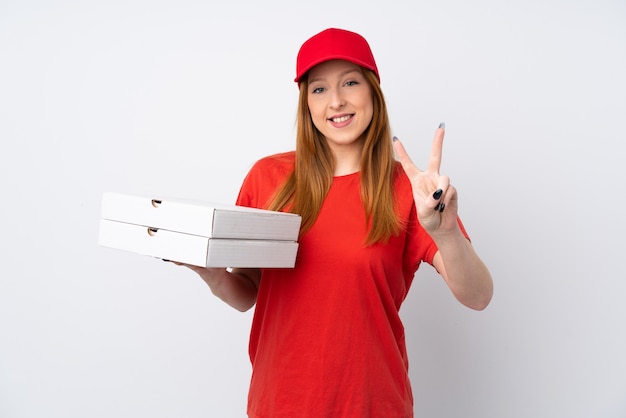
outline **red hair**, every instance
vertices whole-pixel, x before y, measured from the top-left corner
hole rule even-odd
[[[399,232],[401,226],[394,207],[393,182],[396,165],[392,147],[391,132],[386,104],[377,76],[373,71],[362,68],[363,73],[372,90],[373,116],[369,126],[365,132],[365,140],[360,162],[361,196],[367,218],[371,225],[366,242],[367,245],[385,241]],[[316,219],[333,180],[335,162],[333,154],[325,138],[317,129],[313,123],[308,106],[308,81],[306,77],[301,80],[297,119],[296,153],[294,170],[270,202],[269,210],[288,210],[302,216],[301,236],[311,228]]]

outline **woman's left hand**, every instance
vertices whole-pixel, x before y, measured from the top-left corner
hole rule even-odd
[[[445,131],[444,124],[441,124],[435,133],[427,169],[423,171],[416,166],[408,155],[400,140],[394,137],[393,145],[396,155],[411,183],[419,221],[423,228],[431,235],[444,234],[453,230],[458,227],[457,222],[458,200],[457,191],[450,183],[449,177],[440,175],[439,171],[441,165],[443,141]]]

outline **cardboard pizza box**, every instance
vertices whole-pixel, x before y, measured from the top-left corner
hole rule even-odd
[[[98,242],[102,246],[199,266],[212,267],[290,268],[294,266],[298,247],[297,241],[301,220],[300,215],[237,206],[182,199],[166,199],[107,192],[103,194]]]
[[[214,238],[262,239],[297,241],[301,222],[301,218],[298,214],[280,212],[193,200],[156,198],[108,192],[102,195],[101,218],[115,221],[148,226],[156,228]]]
[[[290,268],[294,267],[299,243],[292,241],[229,239],[209,238],[204,236],[175,232],[167,230],[101,219],[100,223],[98,244],[102,246],[178,262],[205,267],[276,268]]]

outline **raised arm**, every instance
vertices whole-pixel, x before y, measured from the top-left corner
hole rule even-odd
[[[458,213],[458,197],[456,188],[450,184],[450,178],[439,173],[441,163],[444,132],[444,125],[441,123],[434,136],[428,168],[422,172],[411,160],[401,142],[394,137],[394,149],[397,156],[411,182],[419,220],[421,225],[433,239],[438,248],[432,264],[442,276],[455,297],[463,304],[472,309],[481,310],[487,307],[493,295],[493,283],[490,273],[460,229],[457,219]]]

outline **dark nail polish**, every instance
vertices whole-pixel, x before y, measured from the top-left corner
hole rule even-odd
[[[440,209],[441,203],[440,201],[439,204],[438,202],[434,209],[434,211],[438,211]]]
[[[393,136],[392,141],[394,142],[398,140],[399,139],[395,136]]]
[[[445,124],[446,123],[442,122],[439,124],[439,128],[441,129],[445,129]]]
[[[444,211],[446,205],[444,204],[446,203],[442,203],[440,208],[439,211],[440,213]]]
[[[443,192],[442,189],[438,189],[434,192],[433,197],[436,200],[440,199]]]

